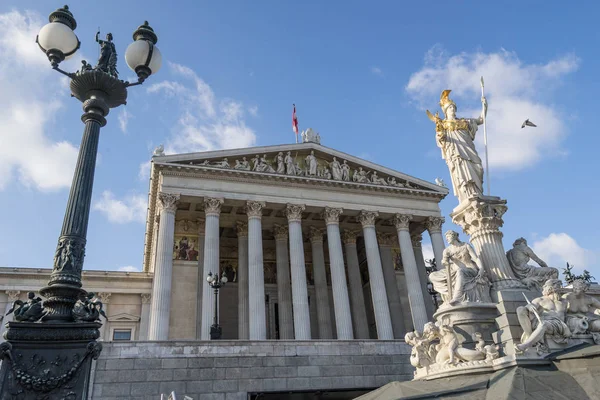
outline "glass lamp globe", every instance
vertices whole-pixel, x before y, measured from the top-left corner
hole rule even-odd
[[[149,26],[147,21],[134,32],[134,42],[129,45],[125,54],[125,59],[129,67],[137,74],[140,81],[146,80],[149,76],[158,72],[162,64],[162,56],[158,48],[156,47],[157,37],[152,28]]]
[[[40,48],[47,55],[53,66],[57,65],[62,61],[71,57],[75,54],[81,44],[73,31],[77,26],[72,14],[68,9],[68,5],[63,7],[50,14],[49,19],[50,23],[45,25],[40,31],[36,40]]]
[[[212,273],[213,272],[209,272],[209,273],[206,279],[208,283],[212,283],[214,280]]]
[[[221,278],[221,282],[224,284],[228,282],[228,279],[224,273]]]

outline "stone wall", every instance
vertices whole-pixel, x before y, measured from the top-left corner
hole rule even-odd
[[[174,390],[179,396],[188,395],[194,399],[237,400],[247,399],[247,393],[256,392],[300,391],[342,389],[374,389],[392,381],[412,379],[414,369],[409,362],[410,347],[401,341],[223,341],[215,342],[187,341],[151,342],[104,343],[104,348],[92,376],[92,400],[126,400],[159,399],[161,393],[167,394]]]

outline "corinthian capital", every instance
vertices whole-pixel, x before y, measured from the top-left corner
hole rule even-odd
[[[207,216],[211,215],[215,216],[219,216],[221,211],[221,207],[224,202],[224,198],[210,198],[206,197],[205,199],[204,197],[204,203],[205,215]]]
[[[288,219],[289,222],[301,222],[302,217],[302,213],[305,209],[305,205],[300,205],[290,204],[288,203],[286,207],[286,215]]]
[[[325,207],[324,211],[323,212],[323,216],[325,220],[327,225],[332,224],[339,224],[339,216],[343,213],[343,209],[341,208],[337,208]]]
[[[275,224],[274,227],[274,234],[276,241],[287,241],[288,237],[288,228],[287,226]]]
[[[412,235],[411,236],[411,240],[413,248],[421,248],[422,244],[422,234],[414,234]]]
[[[172,212],[175,213],[177,208],[177,203],[180,199],[180,195],[160,192],[158,194],[159,206],[162,211]]]
[[[262,211],[265,206],[265,202],[255,201],[247,201],[246,204],[246,212],[248,216],[248,218],[261,218],[262,216]]]
[[[378,232],[377,235],[378,242],[380,246],[385,247],[391,247],[395,244],[396,240],[395,235],[387,233],[384,233]]]
[[[372,211],[368,211],[362,210],[358,217],[359,222],[361,223],[363,227],[374,227],[376,218],[379,216],[378,212]]]
[[[238,221],[236,222],[236,226],[237,234],[238,238],[243,237],[248,237],[248,222]]]
[[[142,304],[149,304],[151,301],[151,294],[149,293],[143,293],[142,292],[141,297]]]
[[[445,217],[429,217],[425,222],[425,226],[431,235],[431,233],[441,233],[442,229],[442,226],[445,221]]]
[[[311,226],[309,232],[309,236],[311,243],[316,242],[323,242],[324,229],[318,228]]]
[[[401,214],[395,214],[394,219],[393,217],[393,222],[395,226],[398,231],[404,230],[408,230],[409,228],[410,221],[412,220],[412,216],[411,215]]]
[[[356,245],[356,241],[358,233],[358,231],[350,230],[344,230],[341,236],[344,243],[347,244],[351,244]]]
[[[8,301],[11,302],[13,302],[19,299],[20,291],[18,290],[7,290],[6,293],[8,297]]]
[[[96,294],[96,297],[104,304],[108,304],[110,300],[110,297],[112,293],[106,292],[100,292]]]

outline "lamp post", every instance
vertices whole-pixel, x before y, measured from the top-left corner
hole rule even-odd
[[[207,277],[207,281],[210,287],[214,289],[215,296],[214,309],[214,316],[213,325],[211,326],[210,335],[211,340],[217,340],[221,338],[222,330],[218,323],[218,292],[220,288],[226,284],[228,280],[225,274],[226,273],[222,273],[220,281],[218,277],[218,273],[214,275],[210,271]]]
[[[83,60],[80,70],[74,73],[66,72],[59,67],[62,61],[73,56],[80,47],[80,42],[74,32],[78,24],[67,5],[49,14],[49,22],[40,31],[35,41],[48,58],[53,69],[69,78],[71,95],[83,103],[83,116],[84,130],[62,227],[54,257],[53,269],[49,283],[39,291],[46,299],[40,308],[34,299],[14,311],[16,322],[10,322],[4,337],[8,340],[0,345],[0,357],[3,361],[0,373],[0,393],[21,393],[24,399],[37,398],[43,394],[47,398],[67,398],[75,392],[78,398],[87,398],[91,361],[99,356],[102,346],[95,341],[99,336],[99,316],[103,315],[102,306],[93,293],[88,293],[83,289],[81,280],[100,128],[106,125],[106,117],[111,109],[126,104],[128,87],[141,84],[151,75],[160,69],[162,58],[156,45],[157,36],[147,22],[137,28],[133,35],[134,42],[126,49],[125,59],[129,67],[137,73],[138,81],[133,83],[118,79],[116,49],[110,32],[103,41],[96,32],[96,40],[102,49],[96,67]],[[42,360],[35,365],[21,364],[27,359]],[[26,308],[39,310],[32,317]],[[55,362],[60,357],[61,363]]]

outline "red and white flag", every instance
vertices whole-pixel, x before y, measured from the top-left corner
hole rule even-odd
[[[293,131],[294,131],[297,136],[298,133],[298,120],[296,114],[296,108],[294,103],[293,105],[292,124]]]

